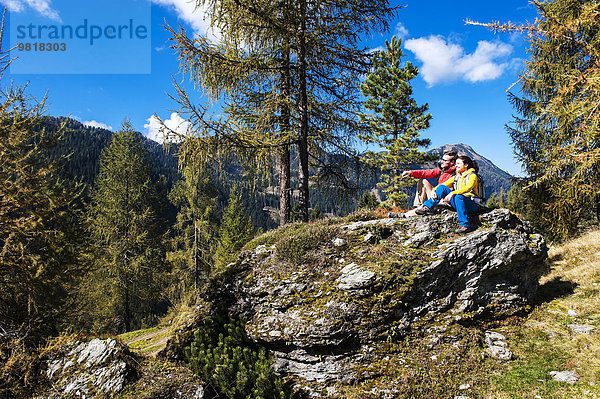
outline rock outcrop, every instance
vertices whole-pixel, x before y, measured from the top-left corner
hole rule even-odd
[[[62,338],[52,344],[43,356],[46,365],[42,369],[47,382],[37,388],[37,399],[82,398],[161,398],[202,399],[204,395],[204,383],[185,366],[156,359],[144,358],[131,352],[127,346],[112,338],[104,339],[97,338],[87,341],[66,338]]]
[[[55,353],[51,354],[47,364],[46,375],[52,386],[52,392],[41,397],[48,398],[77,397],[87,398],[98,397],[112,397],[123,389],[126,383],[132,380],[137,373],[132,355],[126,347],[120,344],[115,340],[110,338],[103,340],[97,338],[87,342],[73,341],[61,347]]]
[[[446,211],[436,215],[406,219],[382,219],[351,221],[347,219],[328,220],[308,225],[291,225],[258,237],[232,267],[223,292],[231,295],[232,311],[245,315],[247,335],[254,341],[270,349],[275,357],[275,367],[281,373],[294,376],[302,387],[317,384],[326,392],[331,391],[334,382],[351,383],[370,376],[364,370],[387,355],[381,349],[382,344],[412,334],[429,334],[426,338],[435,343],[449,339],[443,334],[453,325],[506,318],[525,311],[536,291],[539,278],[545,270],[547,251],[544,239],[508,210],[500,209],[476,216],[477,230],[465,235],[454,234],[457,222],[455,213]]]

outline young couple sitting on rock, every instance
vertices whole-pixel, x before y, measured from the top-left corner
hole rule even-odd
[[[455,232],[460,233],[466,233],[473,230],[468,217],[468,213],[474,213],[478,211],[479,194],[478,168],[475,162],[467,156],[457,156],[456,151],[445,151],[438,167],[433,169],[404,171],[401,178],[412,177],[419,178],[414,204],[416,208],[404,214],[405,216],[434,214],[432,208],[441,202],[450,206],[457,211],[459,227]],[[428,178],[437,178],[439,183],[435,188],[429,183]]]

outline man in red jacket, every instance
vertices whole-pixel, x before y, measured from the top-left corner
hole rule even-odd
[[[402,178],[413,177],[420,179],[417,184],[417,190],[413,206],[418,207],[422,206],[425,201],[430,198],[433,191],[433,187],[427,179],[432,178],[438,178],[438,184],[441,184],[454,175],[456,170],[455,163],[457,156],[457,151],[445,151],[438,167],[432,169],[403,171]]]

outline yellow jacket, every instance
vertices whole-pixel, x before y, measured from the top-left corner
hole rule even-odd
[[[457,174],[446,181],[443,184],[454,190],[451,193],[455,195],[460,194],[471,197],[478,197],[478,180],[477,175],[474,168],[470,168],[461,174]],[[456,186],[454,183],[456,179],[458,179]]]

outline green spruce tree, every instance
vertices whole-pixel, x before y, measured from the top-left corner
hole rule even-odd
[[[368,192],[364,192],[359,201],[358,205],[358,209],[367,209],[372,210],[376,209],[379,204],[379,202],[375,194]]]
[[[297,222],[301,221],[299,216],[299,212],[300,206],[297,201],[296,203],[295,202],[290,213],[290,221],[293,222]]]
[[[505,208],[507,207],[506,193],[501,188],[500,192],[495,192],[491,194],[485,204],[485,206],[492,209]]]
[[[318,205],[315,205],[312,210],[310,217],[311,222],[312,221],[315,221],[323,218],[323,215]]]
[[[163,233],[159,218],[160,210],[155,208],[157,202],[155,188],[150,178],[150,167],[147,154],[138,135],[126,120],[120,131],[114,134],[111,144],[102,152],[100,170],[92,196],[92,202],[89,212],[90,233],[96,252],[96,261],[87,285],[83,287],[82,293],[88,305],[87,312],[95,329],[122,332],[141,327],[142,323],[153,311],[153,306],[160,300],[166,272],[162,245]]]
[[[183,179],[177,182],[169,194],[169,199],[179,210],[174,228],[175,235],[170,242],[172,250],[167,253],[167,258],[172,265],[172,301],[180,299],[182,295],[191,289],[198,290],[201,284],[208,276],[212,268],[218,220],[216,202],[218,193],[212,182],[211,175],[207,168],[197,165],[187,165],[183,166]]]
[[[215,255],[215,265],[217,269],[221,269],[234,260],[241,249],[254,235],[254,229],[250,219],[244,210],[244,206],[241,200],[241,194],[233,187],[230,192],[228,204],[224,212],[223,218],[219,232],[219,240]]]
[[[365,82],[361,86],[361,91],[367,99],[364,105],[371,113],[363,114],[363,119],[368,125],[368,131],[359,137],[367,144],[377,144],[383,151],[379,152],[367,151],[363,159],[369,165],[380,169],[384,172],[382,176],[383,180],[378,186],[383,187],[390,205],[405,206],[407,196],[401,189],[409,184],[401,179],[401,172],[409,165],[422,163],[429,159],[417,148],[429,145],[429,140],[419,138],[419,132],[429,127],[431,116],[427,111],[428,104],[419,106],[412,97],[412,89],[410,82],[418,73],[418,69],[409,62],[401,66],[402,56],[401,41],[394,36],[390,42],[386,41],[386,49],[375,53],[373,57],[373,72],[368,75]]]

